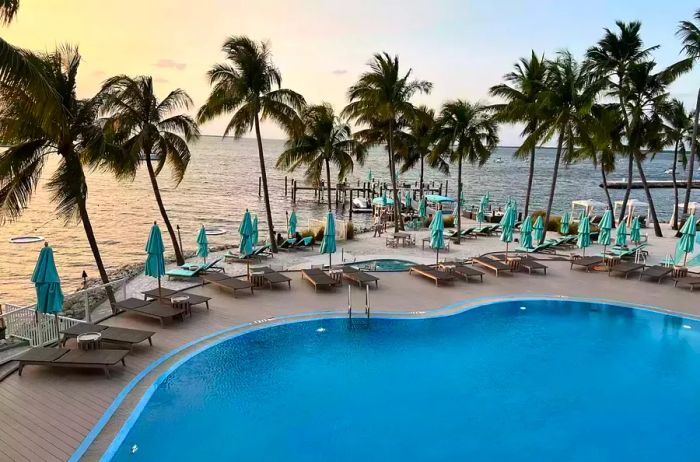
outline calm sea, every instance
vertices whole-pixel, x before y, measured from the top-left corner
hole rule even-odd
[[[259,164],[255,139],[238,140],[204,137],[192,146],[192,159],[184,180],[177,188],[165,168],[159,178],[162,194],[172,222],[180,226],[185,250],[194,250],[196,234],[200,225],[223,228],[229,231],[222,236],[210,236],[210,245],[237,243],[237,225],[246,208],[259,215],[261,222],[261,236],[264,236],[264,202],[258,195]],[[54,207],[42,182],[21,218],[0,228],[0,253],[2,260],[0,300],[4,302],[23,303],[33,301],[33,287],[29,281],[41,244],[11,245],[9,238],[20,235],[40,235],[46,237],[54,249],[58,268],[66,293],[80,286],[82,270],[92,277],[98,276],[81,224],[65,223],[54,215]],[[133,182],[118,182],[105,172],[96,171],[88,173],[89,211],[105,264],[111,269],[142,260],[149,226],[160,219],[145,170],[141,170]],[[510,194],[522,204],[526,184],[528,161],[513,159],[514,148],[500,148],[482,168],[467,166],[463,171],[467,204],[477,203],[482,194],[489,190],[493,202],[499,204]],[[572,199],[591,198],[604,201],[604,194],[600,186],[600,173],[589,163],[580,163],[560,170],[555,207],[556,212],[568,210]],[[282,232],[285,228],[285,211],[292,211],[291,195],[284,196],[284,175],[303,181],[303,172],[290,173],[274,170],[274,164],[285,143],[278,140],[264,140],[275,228]],[[534,208],[545,206],[550,184],[555,150],[545,148],[538,151],[533,200]],[[351,181],[365,180],[370,167],[377,180],[388,180],[386,156],[382,148],[372,151],[365,166],[356,168]],[[323,219],[325,207],[316,203],[312,191],[299,192],[295,207],[302,227],[311,219]],[[646,164],[648,179],[670,179],[663,171],[671,166],[672,157],[664,152]],[[672,189],[653,191],[659,215],[667,220],[672,210]],[[428,170],[426,180],[449,181],[449,194],[456,194],[456,174],[448,178],[436,171]],[[44,181],[53,172],[58,159],[51,159],[44,173]],[[625,166],[621,160],[612,180],[624,177]],[[418,170],[402,175],[401,181],[416,181]],[[368,216],[355,215],[354,220],[359,227],[367,224]],[[644,200],[643,190],[633,190],[633,197]],[[624,191],[615,189],[613,198],[621,198]],[[339,217],[347,214],[347,208],[336,211]],[[700,199],[694,192],[694,200]],[[168,238],[164,235],[167,249]]]

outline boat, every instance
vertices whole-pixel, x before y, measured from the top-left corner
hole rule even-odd
[[[503,162],[502,158],[499,157],[495,159],[495,163],[501,163]]]
[[[358,197],[353,199],[352,204],[352,213],[372,213],[372,206],[367,198],[362,197]]]
[[[666,174],[671,174],[673,173],[673,169],[669,169],[671,168],[667,169],[663,172]]]

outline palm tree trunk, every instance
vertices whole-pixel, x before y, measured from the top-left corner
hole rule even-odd
[[[460,155],[458,162],[458,179],[457,202],[457,243],[459,244],[461,241],[461,200],[460,202],[462,187],[462,156]]]
[[[694,167],[694,160],[697,153],[698,120],[700,105],[700,90],[699,88],[696,103],[691,144],[691,153],[688,165],[688,177],[684,202],[683,213],[687,215],[692,186]]]
[[[679,143],[677,140],[674,147],[674,152],[672,172],[672,178],[674,193],[674,205],[673,216],[672,229],[677,231],[678,227],[678,213],[679,197],[677,183],[676,175],[676,171],[678,152]]]
[[[263,148],[259,124],[259,116],[256,112],[254,122],[256,135],[259,154],[259,158],[265,207],[266,207],[266,215],[270,237],[271,248],[274,253],[278,252],[277,244],[275,236],[268,190],[268,186],[265,165]]]
[[[628,139],[629,157],[628,163],[627,182],[627,187],[623,199],[622,206],[618,220],[618,223],[623,220],[631,190],[633,175],[633,150],[631,149],[629,137]],[[618,81],[618,100],[623,118],[625,132],[628,137],[631,132],[630,127],[629,117],[626,110],[626,102],[622,91],[622,87],[624,79],[624,72],[619,69],[617,73]]]
[[[602,180],[603,186],[607,201],[609,210],[614,210],[614,206],[609,192],[607,180],[607,175],[605,171],[604,165],[601,165]],[[613,215],[613,228],[615,225],[615,219]]]
[[[646,177],[644,173],[642,164],[638,156],[634,156],[637,166],[638,171],[643,184],[647,200],[649,204],[649,208],[652,220],[654,224],[654,229],[656,237],[663,237],[663,235],[657,217],[654,205],[652,196],[647,184]]]
[[[557,148],[551,186],[545,218],[543,236],[539,244],[543,243],[546,237],[549,220],[551,213],[556,186],[560,161],[564,138],[564,134],[563,130],[560,130],[559,138]]]
[[[420,160],[420,174],[419,199],[422,200],[423,196],[423,191],[424,171],[424,157],[425,156],[421,155]]]
[[[327,175],[327,186],[328,184],[327,193],[328,209],[330,212],[332,207],[331,204],[331,190],[330,186],[331,182],[330,168],[329,161],[328,159],[325,159],[325,163]]]
[[[392,187],[393,191],[394,209],[395,216],[394,227],[395,232],[397,232],[404,229],[401,211],[401,204],[398,195],[398,189],[396,179],[396,170],[393,152],[393,121],[390,119],[389,126],[388,146],[389,158],[389,163]]]
[[[164,206],[157,181],[157,180],[150,156],[151,155],[150,150],[145,150],[144,153],[146,161],[147,170],[157,204],[162,218],[166,227],[172,243],[175,254],[177,265],[183,265],[185,262],[179,244],[177,237],[168,217],[167,212]]]
[[[624,218],[626,211],[627,204],[631,191],[633,173],[633,169],[634,157],[630,152],[629,156],[627,176],[627,185],[624,197],[623,196],[622,206],[618,220],[620,223]]]
[[[527,217],[528,215],[530,198],[534,173],[535,161],[535,148],[533,147],[530,154],[529,171],[528,181],[525,200],[524,209],[524,216]]]

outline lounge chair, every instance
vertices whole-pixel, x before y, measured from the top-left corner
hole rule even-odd
[[[477,269],[470,266],[462,265],[458,264],[451,268],[451,272],[465,280],[468,283],[472,277],[479,277],[481,283],[483,281],[483,277],[484,273]]]
[[[81,322],[59,332],[63,337],[60,345],[64,346],[69,338],[75,338],[81,334],[97,332],[101,334],[101,339],[103,342],[128,346],[130,350],[134,345],[147,340],[152,347],[152,337],[156,332],[101,325]]]
[[[413,265],[409,270],[409,274],[416,273],[427,278],[434,280],[436,284],[439,288],[440,282],[452,282],[456,278],[455,275],[448,272],[438,270],[438,269],[425,265]]]
[[[157,288],[142,292],[143,296],[144,296],[144,300],[151,299],[156,299],[169,298],[173,296],[179,292],[179,290],[175,290],[162,287],[161,288]]]
[[[130,298],[116,303],[116,307],[124,311],[159,320],[162,328],[166,319],[171,319],[178,318],[182,320],[186,310],[180,308],[176,308],[169,304],[156,300],[145,301],[133,298]]]
[[[297,242],[298,241],[294,238],[290,238],[282,242],[278,247],[278,249],[283,250],[288,250],[292,248]]]
[[[498,278],[499,271],[504,272],[512,271],[509,265],[505,263],[495,259],[484,256],[479,257],[472,258],[472,262],[479,265],[494,271]]]
[[[368,285],[374,283],[378,289],[378,284],[379,278],[373,275],[350,266],[342,266],[343,274],[343,278],[344,278],[359,285],[361,288],[363,285]]]
[[[685,276],[687,277],[682,277],[675,280],[674,287],[677,287],[678,285],[685,286],[689,287],[691,292],[694,291],[694,286],[700,286],[700,277],[694,276]]]
[[[267,258],[268,257],[272,258],[273,256],[270,245],[268,244],[255,248],[250,254],[246,255],[228,253],[224,255],[225,261],[244,261],[254,259],[259,259],[263,257]]]
[[[496,226],[492,226],[488,225],[487,226],[483,226],[479,228],[477,228],[473,231],[475,235],[477,235],[490,236],[496,228]]]
[[[211,284],[223,289],[231,290],[235,299],[236,296],[236,291],[250,289],[252,295],[254,292],[253,285],[249,282],[222,274],[213,273],[204,275],[202,278],[205,283]]]
[[[548,240],[532,248],[528,248],[518,247],[516,249],[517,252],[524,252],[529,253],[544,252],[545,250],[552,249],[557,243],[553,240]]]
[[[637,263],[631,262],[621,262],[616,265],[608,267],[608,277],[613,273],[619,273],[624,274],[626,280],[630,273],[637,271],[643,270],[645,265]]]
[[[531,258],[523,258],[520,263],[520,267],[521,267],[527,270],[530,275],[535,271],[541,270],[546,276],[548,267],[536,260]]]
[[[185,292],[179,292],[175,295],[178,297],[188,297],[187,303],[188,302],[190,306],[196,306],[201,304],[205,304],[207,311],[209,311],[209,302],[211,299],[211,297],[204,296],[196,294]],[[172,301],[169,299],[163,299],[162,301],[166,303],[170,303]]]
[[[602,264],[603,262],[603,258],[598,256],[587,256],[589,257],[584,257],[576,259],[571,259],[570,271],[574,266],[580,266],[585,268],[588,273],[591,267]]]
[[[273,270],[269,267],[265,266],[266,267],[259,267],[251,268],[251,277],[259,277],[272,288],[274,284],[282,284],[287,283],[290,290],[291,288],[291,279],[285,275],[279,272]],[[258,273],[260,274],[253,274]]]
[[[224,269],[219,267],[215,267],[216,263],[221,262],[222,256],[210,262],[202,265],[184,265],[167,271],[166,274],[169,278],[190,278],[197,277],[201,274],[210,271],[217,271],[224,272]]]
[[[102,369],[107,377],[109,377],[109,367],[115,365],[120,362],[125,366],[125,362],[124,358],[128,354],[129,350],[119,350],[99,349],[86,351],[73,349],[59,348],[35,347],[13,359],[19,362],[18,372],[21,377],[23,369],[26,365],[35,365],[53,367],[65,367]]]
[[[637,246],[626,249],[616,249],[614,248],[610,250],[611,253],[618,256],[622,258],[634,257],[638,251],[642,253],[642,255],[646,255],[648,252],[644,248],[648,245],[645,243]]]
[[[659,285],[668,275],[672,273],[673,269],[671,266],[657,265],[647,267],[641,272],[639,276],[640,281],[643,277],[656,278]]]
[[[292,248],[297,249],[304,249],[309,248],[313,249],[314,239],[312,236],[308,236],[304,238],[295,243]]]
[[[330,275],[319,268],[313,268],[309,269],[302,269],[301,271],[302,279],[308,280],[314,287],[315,291],[317,291],[319,287],[326,288],[334,288],[338,285],[338,281],[332,278]]]

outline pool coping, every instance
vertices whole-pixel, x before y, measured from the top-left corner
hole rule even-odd
[[[327,319],[335,319],[347,316],[347,310],[330,310],[326,311],[307,312],[267,318],[230,326],[192,340],[166,353],[152,362],[136,375],[119,393],[69,459],[69,462],[77,462],[84,456],[117,412],[131,392],[167,361],[174,360],[167,368],[158,375],[136,399],[136,403],[131,409],[104,451],[99,457],[99,461],[108,461],[112,459],[155,391],[162,382],[178,368],[193,357],[221,343],[246,334],[275,326]],[[435,309],[408,311],[372,311],[371,316],[378,319],[416,320],[452,316],[477,308],[508,301],[571,301],[613,305],[625,308],[669,315],[700,322],[700,316],[671,310],[655,306],[594,297],[578,297],[548,294],[509,294],[497,296],[488,296],[465,299]]]

